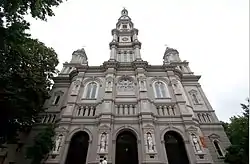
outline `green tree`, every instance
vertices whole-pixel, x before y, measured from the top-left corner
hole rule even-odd
[[[53,49],[45,46],[44,44],[36,39],[32,39],[28,33],[30,25],[24,18],[25,15],[30,14],[34,18],[46,21],[47,17],[54,15],[52,8],[62,3],[62,0],[35,0],[2,0],[0,3],[0,60],[1,64],[0,71],[0,104],[1,108],[0,113],[0,146],[7,141],[11,140],[16,137],[17,132],[33,125],[36,120],[37,114],[43,111],[42,106],[46,98],[48,98],[48,92],[51,85],[51,77],[57,73],[56,68],[58,62],[57,55]]]
[[[54,144],[53,138],[55,135],[54,129],[55,127],[54,125],[50,124],[39,133],[35,137],[33,146],[29,147],[28,146],[27,152],[27,156],[30,160],[31,158],[31,164],[37,164],[41,163],[41,162],[52,149],[55,145]]]
[[[243,115],[241,116],[234,116],[230,118],[230,123],[226,124],[225,122],[224,127],[226,132],[232,145],[231,146],[227,148],[227,152],[225,157],[225,161],[226,163],[235,164],[248,164],[249,162],[249,98],[248,100],[248,104],[241,104],[241,106],[243,110]]]

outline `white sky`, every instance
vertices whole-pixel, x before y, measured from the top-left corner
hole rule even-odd
[[[179,51],[181,59],[189,61],[191,69],[196,75],[202,75],[200,82],[207,97],[220,120],[228,121],[230,116],[241,113],[240,103],[245,102],[245,98],[249,96],[249,0],[155,0],[153,1],[147,0],[68,0],[54,10],[56,15],[44,22],[29,18],[32,25],[30,33],[48,46],[53,47],[58,54],[60,63],[58,67],[61,70],[63,62],[70,61],[72,52],[77,49],[84,47],[88,57],[89,65],[99,65],[108,60],[110,55],[109,44],[112,40],[111,30],[114,29],[121,11],[125,6],[135,26],[139,31],[138,39],[142,42],[141,57],[145,60],[152,64],[158,65],[162,64],[165,49],[164,45],[166,44]]]

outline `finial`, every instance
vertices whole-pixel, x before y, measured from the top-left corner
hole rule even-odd
[[[165,49],[169,49],[169,46],[167,44],[163,45],[167,48]]]
[[[124,6],[122,11],[122,13],[121,11],[122,16],[127,16],[128,14],[128,12]]]

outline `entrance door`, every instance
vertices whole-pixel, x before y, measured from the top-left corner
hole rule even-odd
[[[168,159],[169,164],[189,164],[189,162],[186,151],[184,143],[182,137],[177,133],[173,131],[168,131],[164,136],[165,143],[165,147]]]
[[[70,143],[70,147],[69,148],[67,157],[66,162],[65,164],[85,164],[86,162],[87,155],[89,143],[89,135],[85,132],[77,132],[72,138]]]
[[[115,164],[138,164],[138,156],[137,141],[136,137],[130,132],[129,131],[125,131],[121,133],[120,133],[117,138],[116,141],[116,149]]]

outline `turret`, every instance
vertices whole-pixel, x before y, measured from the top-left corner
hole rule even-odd
[[[87,66],[88,62],[87,60],[88,60],[84,49],[82,48],[83,49],[79,49],[73,52],[72,54],[72,58],[70,62],[70,63],[79,64],[86,64]]]
[[[163,59],[164,59],[164,64],[175,62],[181,62],[179,55],[179,52],[175,49],[168,47],[167,47],[165,51]]]

